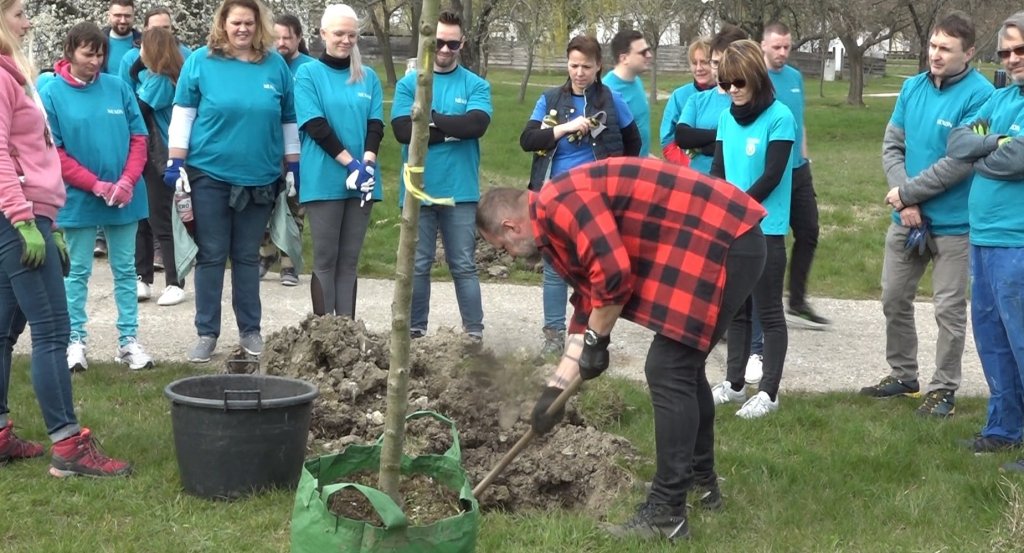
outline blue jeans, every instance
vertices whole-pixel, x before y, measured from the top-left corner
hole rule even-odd
[[[436,237],[440,231],[446,259],[453,281],[464,332],[479,334],[484,330],[481,292],[475,259],[476,237],[475,219],[477,202],[467,202],[449,206],[421,206],[418,227],[418,242],[415,256],[410,329],[426,331],[428,322],[430,295],[430,272],[436,256]]]
[[[1024,248],[1004,248],[971,246],[970,263],[973,284],[971,312],[976,346],[990,391],[987,422],[982,431],[982,436],[993,436],[1016,442],[1021,442],[1024,423],[1024,331]]]
[[[37,226],[46,240],[46,258],[43,266],[33,270],[25,268],[20,261],[22,249],[17,232],[6,218],[0,218],[0,425],[6,425],[9,411],[7,404],[12,363],[12,351],[27,322],[30,326],[32,343],[31,364],[31,379],[49,436],[54,443],[75,434],[80,430],[74,410],[71,379],[66,360],[66,350],[70,333],[68,313],[60,262],[55,244],[50,236],[52,221],[43,217],[36,217]]]
[[[568,285],[546,260],[543,263],[543,279],[542,294],[544,329],[548,329],[562,331],[566,331],[566,306],[568,298]]]
[[[109,265],[113,276],[114,298],[118,314],[116,324],[119,335],[119,344],[124,345],[128,339],[136,337],[138,332],[138,302],[136,288],[135,254],[137,223],[101,226],[106,237]],[[71,340],[86,341],[88,283],[92,272],[94,243],[96,239],[96,227],[64,228],[71,265],[69,274],[65,281],[68,308],[70,316]]]
[[[195,325],[199,336],[219,337],[221,330],[221,300],[227,260],[231,260],[232,305],[240,336],[261,330],[261,312],[259,268],[259,248],[274,206],[273,202],[258,205],[251,200],[239,211],[228,205],[233,185],[212,178],[204,174],[198,173],[191,179],[193,210],[196,234],[195,239],[198,248],[195,272],[195,284],[196,306]]]

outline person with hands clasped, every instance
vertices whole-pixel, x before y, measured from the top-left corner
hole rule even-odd
[[[117,308],[118,351],[115,360],[134,370],[153,367],[153,360],[138,341],[138,303],[136,293],[135,248],[138,221],[148,216],[148,197],[141,177],[147,158],[147,130],[134,94],[127,84],[114,75],[99,73],[108,48],[106,38],[94,23],[84,22],[71,27],[64,44],[63,58],[54,65],[58,79],[40,92],[61,162],[62,175],[67,188],[67,202],[58,214],[57,224],[65,230],[70,256],[70,271],[65,282],[72,334],[67,348],[67,363],[71,370],[87,370],[87,317],[86,306],[97,226],[104,230],[108,246],[108,259],[114,282],[114,298]]]
[[[186,61],[179,76],[168,134],[168,166],[163,177],[167,186],[175,186],[179,179],[187,182],[191,190],[196,248],[195,292],[197,340],[186,354],[189,361],[199,363],[210,362],[221,332],[221,299],[227,260],[231,260],[232,304],[237,323],[240,347],[249,355],[259,355],[263,348],[259,286],[259,247],[278,193],[285,193],[285,181],[291,180],[295,189],[301,190],[299,159],[300,147],[293,100],[293,77],[284,59],[273,48],[272,18],[260,0],[224,0],[215,11],[207,46],[198,49]],[[185,168],[187,179],[182,179],[181,168]]]
[[[765,262],[765,240],[758,223],[767,213],[755,200],[730,184],[673,163],[650,158],[617,157],[580,165],[551,180],[537,192],[507,188],[492,188],[482,197],[476,223],[484,240],[514,256],[530,258],[539,254],[574,288],[569,338],[555,374],[549,379],[533,413],[533,429],[541,434],[551,430],[563,414],[548,417],[544,412],[578,374],[588,380],[599,376],[609,368],[611,332],[620,317],[656,332],[644,367],[655,415],[656,473],[648,498],[627,523],[605,528],[615,536],[685,538],[689,532],[686,510],[687,491],[697,487],[706,493],[700,504],[713,509],[722,504],[714,464],[714,403],[705,372],[706,358],[752,290]]]
[[[70,374],[64,361],[69,335],[69,320],[62,273],[67,271],[68,252],[60,231],[53,228],[53,222],[66,199],[57,147],[52,138],[34,86],[35,70],[21,50],[21,44],[31,25],[24,11],[22,0],[0,0],[0,150],[0,289],[0,464],[44,456],[46,450],[41,444],[23,439],[15,434],[8,403],[13,348],[28,323],[31,331],[31,380],[52,447],[50,474],[59,477],[75,475],[102,476],[129,475],[132,469],[128,463],[104,455],[98,448],[89,430],[80,426],[75,411]]]
[[[369,223],[373,201],[381,199],[381,188],[375,180],[376,158],[383,135],[383,95],[380,81],[373,69],[363,65],[358,47],[359,21],[356,13],[348,4],[327,5],[321,20],[320,31],[326,50],[318,60],[301,66],[296,75],[295,105],[302,141],[303,176],[299,199],[309,219],[313,250],[313,267],[310,290],[314,315],[332,314],[355,318],[358,261]]]

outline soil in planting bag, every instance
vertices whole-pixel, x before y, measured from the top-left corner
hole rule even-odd
[[[408,415],[407,420],[427,416],[443,421],[452,427],[453,445],[444,455],[424,455],[413,458],[403,455],[401,470],[403,477],[419,474],[429,476],[449,489],[458,492],[462,512],[429,525],[411,526],[401,508],[386,494],[374,488],[345,482],[345,477],[362,471],[379,471],[381,445],[351,445],[341,453],[312,459],[304,464],[296,495],[291,526],[291,553],[468,553],[474,551],[480,520],[479,506],[472,494],[472,487],[461,463],[461,455],[457,433],[450,420],[436,413],[423,411]],[[331,495],[349,489],[356,490],[365,496],[382,522],[383,526],[335,515],[329,508]]]

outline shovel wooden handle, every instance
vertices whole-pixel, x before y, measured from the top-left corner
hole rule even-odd
[[[529,444],[537,434],[532,426],[518,441],[498,462],[490,472],[473,488],[473,495],[478,498],[486,489],[503,471]],[[547,409],[546,414],[551,415],[562,409],[570,398],[576,394],[583,382],[581,377],[577,376],[561,393]]]

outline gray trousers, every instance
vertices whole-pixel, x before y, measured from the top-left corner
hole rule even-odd
[[[923,255],[903,249],[910,228],[893,223],[887,232],[881,282],[883,311],[886,319],[886,356],[893,377],[905,381],[918,379],[918,342],[914,314],[914,302],[918,284],[929,263],[933,262],[932,282],[936,324],[938,328],[935,359],[936,369],[927,390],[958,390],[961,381],[962,361],[966,330],[966,296],[968,284],[969,235],[945,236],[934,236],[935,253],[927,249]]]
[[[372,202],[361,207],[359,198],[346,200],[314,201],[303,204],[309,221],[313,250],[313,268],[311,282],[311,293],[314,315],[332,314],[355,318],[357,275],[359,257],[369,224]]]

